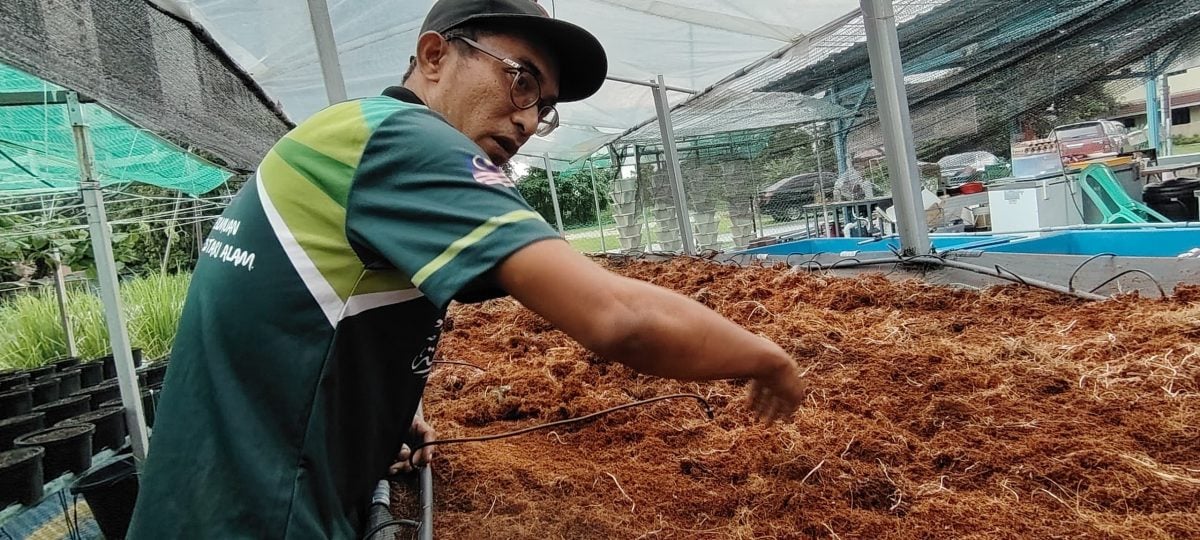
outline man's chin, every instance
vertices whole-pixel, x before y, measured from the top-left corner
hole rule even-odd
[[[493,164],[499,167],[505,165],[511,158],[505,154],[499,154],[489,153],[489,158]]]

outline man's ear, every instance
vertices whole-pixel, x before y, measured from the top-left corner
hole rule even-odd
[[[423,34],[418,39],[416,55],[417,69],[425,79],[432,81],[439,81],[444,71],[450,47],[449,43],[437,33],[431,31]]]

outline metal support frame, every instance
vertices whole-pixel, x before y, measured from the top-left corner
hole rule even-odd
[[[902,61],[899,49],[894,9],[891,0],[861,0],[873,81],[876,91],[876,99],[889,170],[889,174],[901,242],[901,253],[906,256],[928,254],[930,250],[928,226],[922,202],[916,153],[907,96],[902,71]]]
[[[1158,151],[1161,147],[1161,118],[1157,74],[1146,77],[1145,84],[1147,131],[1147,136],[1149,147]],[[1146,59],[1147,70],[1153,74],[1155,70],[1155,54],[1150,54]]]
[[[609,75],[605,78],[614,81],[634,85],[654,88],[658,86],[654,81],[644,81]],[[699,93],[697,90],[671,86],[667,85],[666,90],[695,95]]]
[[[684,251],[688,255],[696,255],[695,244],[691,222],[685,198],[686,194],[682,182],[682,174],[675,143],[669,105],[666,94],[667,89],[663,76],[659,75],[657,79],[658,83],[654,88],[654,94],[668,175],[674,196],[676,209]]]
[[[596,177],[593,160],[589,157],[588,162],[592,190],[596,214],[597,227],[600,235],[601,251],[607,253],[606,243],[599,199],[596,182]]]
[[[17,106],[36,106],[60,104],[64,104],[68,103],[67,91],[22,91],[20,92],[0,92],[0,107]],[[96,101],[89,97],[77,94],[79,103],[92,103]]]
[[[327,96],[330,104],[347,100],[347,94],[330,17],[326,0],[307,0],[309,14],[314,34],[315,43]]]
[[[1162,76],[1161,87],[1161,104],[1162,116],[1161,131],[1162,143],[1159,154],[1161,156],[1171,156],[1173,149],[1172,140],[1171,142],[1172,119],[1171,93],[1168,74],[1164,73]]]
[[[548,180],[551,194],[551,198],[554,211],[557,228],[561,236],[565,234],[562,219],[557,189],[551,165],[550,159],[548,153],[543,155]]]
[[[62,264],[61,251],[56,247],[51,254],[56,266],[54,275],[57,300],[60,312],[60,319],[64,332],[64,336],[69,356],[74,357],[78,357],[78,352],[71,323],[67,305],[67,294],[64,271]]]
[[[82,109],[75,93],[69,91],[67,104],[69,119],[73,130],[78,164],[80,171],[80,189],[87,212],[90,236],[112,353],[114,357],[120,392],[134,457],[139,463],[145,459],[148,443],[147,431],[140,390],[135,370],[119,292],[119,285],[111,241],[111,231],[107,220],[100,183],[94,172],[94,154],[88,128],[84,120]]]

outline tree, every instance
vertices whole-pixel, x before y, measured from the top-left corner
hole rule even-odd
[[[556,174],[555,179],[564,228],[572,228],[596,224],[596,214],[590,170],[585,166],[562,175]],[[527,202],[550,223],[555,223],[555,217],[548,178],[544,169],[531,167],[526,174],[517,181],[518,189]],[[612,180],[615,176],[615,169],[596,169],[596,194],[601,206],[601,216],[606,222],[610,219],[608,191]]]

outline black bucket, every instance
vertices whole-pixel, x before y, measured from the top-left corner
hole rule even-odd
[[[80,373],[80,388],[88,388],[101,384],[104,380],[104,367],[102,363],[98,362],[90,362],[81,364],[77,368]]]
[[[42,379],[55,378],[59,379],[59,399],[66,397],[75,392],[81,389],[81,376],[78,370],[70,367],[68,370],[59,372],[51,376]]]
[[[23,372],[29,375],[30,380],[36,380],[47,375],[57,372],[55,366],[51,365],[44,365],[42,366],[25,370]]]
[[[162,361],[157,361],[138,370],[142,384],[149,387],[160,384],[164,381],[167,367],[167,363]]]
[[[32,395],[33,403],[35,406],[51,402],[59,399],[59,382],[56,376],[36,380],[30,385],[33,390]]]
[[[84,414],[91,411],[90,396],[86,395],[78,395],[69,397],[45,404],[34,407],[33,412],[42,412],[46,414],[45,425],[54,425],[63,420]]]
[[[45,427],[44,413],[36,412],[2,420],[0,420],[0,451],[5,451],[14,448],[14,440],[20,436],[40,430]]]
[[[124,409],[119,407],[105,407],[98,410],[85,413],[59,422],[59,426],[85,423],[95,425],[95,430],[92,440],[93,451],[98,451],[104,448],[118,450],[125,444],[125,440],[128,433],[124,416]]]
[[[80,473],[91,467],[92,451],[92,436],[96,427],[90,424],[75,424],[73,425],[51,427],[19,437],[15,441],[16,448],[40,446],[46,450],[43,466],[46,480],[50,481],[68,472]]]
[[[28,414],[33,409],[33,389],[29,386],[24,386],[1,392],[0,393],[0,418],[8,418]]]
[[[79,365],[79,359],[76,357],[70,357],[68,356],[55,359],[48,362],[48,365],[53,365],[57,371],[62,371],[75,366]]]
[[[1148,184],[1143,190],[1143,199],[1145,204],[1174,222],[1196,221],[1200,213],[1195,192],[1200,189],[1200,180],[1184,178],[1175,178],[1160,183]]]
[[[23,505],[30,505],[40,500],[44,494],[44,481],[43,468],[44,450],[38,446],[7,451],[0,453],[0,510],[14,503],[19,503]]]
[[[25,373],[12,373],[0,377],[0,392],[27,385],[29,381],[29,375]]]
[[[126,536],[136,501],[139,485],[136,467],[132,456],[124,456],[118,460],[88,471],[79,478],[71,489],[72,494],[83,495],[99,527],[105,538],[118,539]]]

